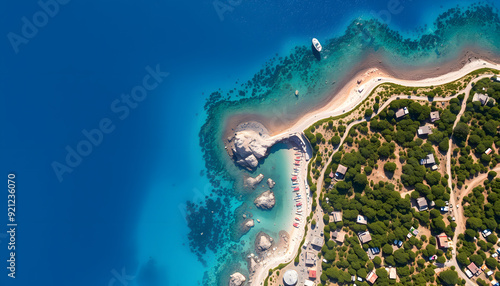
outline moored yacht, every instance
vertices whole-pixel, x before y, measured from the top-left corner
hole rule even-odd
[[[315,38],[313,38],[312,41],[312,43],[315,49],[319,52],[323,51],[322,50],[322,47],[318,40]]]

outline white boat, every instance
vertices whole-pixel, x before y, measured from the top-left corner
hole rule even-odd
[[[312,43],[315,49],[319,52],[323,51],[322,50],[322,47],[318,40],[315,38],[313,38],[312,41]]]

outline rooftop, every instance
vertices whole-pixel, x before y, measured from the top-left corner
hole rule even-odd
[[[306,252],[306,262],[305,260],[306,265],[314,265],[316,262],[316,258],[317,256],[312,252]]]
[[[430,113],[430,118],[431,122],[436,122],[434,121],[440,120],[440,118],[439,111],[435,111]]]
[[[397,272],[396,268],[392,267],[393,268],[388,268],[388,271],[387,269],[389,276],[389,278],[392,279],[397,279]]]
[[[370,242],[372,239],[370,233],[367,231],[363,232],[358,234],[359,239],[362,244]]]
[[[435,159],[433,154],[428,154],[425,158],[420,160],[420,164],[422,165],[426,165],[435,164]]]
[[[285,285],[288,285],[293,286],[291,285],[296,285],[298,281],[298,275],[297,271],[293,270],[289,270],[284,274],[283,278],[283,282],[284,280]]]
[[[366,225],[367,223],[367,217],[362,215],[358,215],[357,218],[357,222],[358,224],[362,224]]]
[[[333,212],[332,214],[333,218],[333,222],[338,222],[342,221],[342,213],[340,212]]]
[[[429,135],[432,134],[432,130],[431,127],[426,125],[427,126],[423,126],[419,128],[417,133],[418,133],[419,136],[425,135]]]
[[[473,97],[473,102],[478,101],[482,104],[480,105],[485,105],[488,101],[489,100],[489,96],[486,94],[479,93],[475,93]]]
[[[474,275],[478,275],[480,273],[480,269],[476,266],[476,264],[472,262],[472,263],[467,266],[467,267]]]
[[[309,269],[309,278],[312,279],[316,279],[317,271],[314,269]]]
[[[345,175],[347,171],[348,168],[340,164],[339,163],[337,170],[336,169],[336,174],[338,174]]]
[[[423,197],[421,197],[417,199],[417,203],[419,210],[420,211],[427,210],[428,208],[427,200]]]
[[[338,232],[337,237],[336,236],[335,241],[339,243],[343,243],[345,239],[345,233],[343,232]]]
[[[378,277],[375,273],[375,271],[373,270],[367,275],[366,280],[372,284],[374,284]]]
[[[405,116],[405,115],[409,113],[407,107],[406,107],[399,109],[395,114],[398,119]]]
[[[311,245],[314,246],[321,248],[323,245],[323,239],[321,237],[315,236],[312,240]]]

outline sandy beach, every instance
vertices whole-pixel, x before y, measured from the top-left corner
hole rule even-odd
[[[469,65],[480,59],[489,63],[500,63],[500,58],[489,51],[478,49],[474,47],[465,47],[459,57],[444,64],[437,66],[421,67],[417,68],[409,65],[406,66],[402,65],[395,67],[385,64],[382,60],[384,57],[383,51],[374,52],[366,56],[358,65],[353,67],[343,78],[332,87],[331,94],[315,106],[298,113],[296,117],[292,118],[280,118],[280,120],[275,120],[275,118],[261,115],[245,113],[236,114],[228,118],[224,123],[224,131],[223,139],[234,133],[234,129],[243,122],[254,121],[262,123],[269,131],[270,135],[276,135],[282,133],[287,130],[297,130],[296,126],[301,123],[312,114],[316,115],[320,119],[319,112],[330,110],[344,103],[348,98],[354,102],[359,102],[359,100],[351,98],[353,90],[359,86],[365,85],[371,80],[378,77],[382,77],[390,82],[397,80],[399,84],[413,83],[416,86],[425,86],[442,84],[453,80],[453,75],[459,75],[457,79],[463,76],[462,71],[467,70],[473,70],[476,65],[471,66]],[[371,89],[367,86],[365,86],[363,95]],[[360,84],[356,83],[359,79],[363,79]],[[344,105],[344,107],[341,111],[349,107]],[[353,95],[360,96],[359,93]]]
[[[302,209],[302,216],[295,215],[296,209],[295,205],[290,217],[298,217],[301,219],[298,229],[292,226],[295,220],[290,221],[290,229],[288,231],[289,236],[288,245],[285,247],[286,253],[275,252],[271,255],[263,260],[252,277],[252,281],[251,285],[261,285],[268,274],[268,269],[276,267],[281,263],[287,262],[293,260],[295,257],[300,244],[304,236],[305,220],[311,211],[312,199],[308,197],[309,189],[306,183],[307,166],[308,162],[303,154],[297,178],[300,190],[296,193],[301,195]],[[287,162],[291,165],[294,163],[296,155],[295,154],[296,150],[292,148],[288,150],[290,160]],[[288,191],[293,192],[291,186]],[[292,185],[290,180],[290,186]]]
[[[290,134],[301,132],[319,120],[333,116],[340,115],[353,109],[368,96],[375,87],[382,83],[392,83],[405,86],[420,87],[445,84],[459,79],[473,71],[478,69],[485,68],[500,69],[500,65],[486,60],[476,58],[467,61],[463,66],[455,70],[450,70],[446,73],[435,76],[422,79],[414,79],[396,78],[386,71],[375,68],[368,69],[356,74],[328,103],[314,111],[309,111],[292,124],[285,126],[280,126],[285,129],[273,129],[273,137],[282,138]],[[285,263],[293,260],[297,253],[299,245],[304,235],[304,225],[302,222],[298,230],[294,228],[290,235],[291,240],[285,255],[274,255],[264,260],[262,264],[256,271],[253,277],[251,285],[261,285],[268,273],[268,270],[277,266],[281,263]],[[303,197],[307,197],[305,184],[307,175],[307,162],[302,163],[298,176],[300,184],[300,192]],[[307,206],[308,211],[304,212],[305,217],[310,212],[312,200],[308,199]],[[363,79],[359,85],[357,81]],[[359,92],[361,86],[363,90]],[[293,154],[291,154],[293,160]]]

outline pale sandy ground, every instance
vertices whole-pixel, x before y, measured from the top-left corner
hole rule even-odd
[[[500,69],[500,65],[485,61],[480,60],[473,60],[465,65],[459,70],[450,72],[440,76],[419,80],[403,80],[392,77],[386,76],[383,71],[376,69],[369,69],[359,74],[354,78],[327,104],[321,108],[306,114],[290,127],[280,132],[275,132],[273,137],[283,137],[290,133],[301,132],[319,120],[340,115],[353,109],[367,97],[376,86],[383,83],[392,83],[405,86],[418,87],[423,87],[441,85],[455,81],[475,70],[482,68],[487,68]],[[257,269],[252,278],[252,285],[262,285],[264,280],[268,274],[268,270],[277,266],[281,263],[285,263],[294,259],[297,253],[299,245],[304,235],[304,224],[302,221],[300,227],[290,232],[291,241],[286,254],[282,255],[274,255],[265,259],[259,268]],[[301,193],[303,197],[306,197],[305,188],[305,180],[307,176],[307,164],[303,158],[299,175]],[[307,206],[308,211],[303,211],[303,217],[306,217],[311,208],[311,200],[309,200]],[[358,87],[357,80],[364,78]],[[363,87],[363,91],[358,93],[359,87]]]

